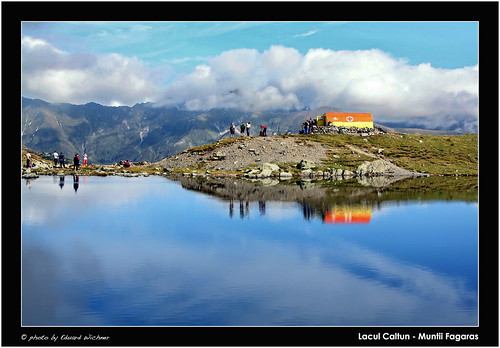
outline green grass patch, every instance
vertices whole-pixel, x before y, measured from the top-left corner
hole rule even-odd
[[[324,162],[332,165],[336,164],[349,168],[361,164],[364,160],[374,160],[367,156],[357,157],[358,153],[353,155],[346,145],[352,145],[370,153],[377,154],[379,149],[383,149],[382,156],[396,165],[409,170],[432,174],[451,175],[478,175],[478,134],[454,135],[431,135],[389,133],[381,135],[366,137],[361,137],[346,135],[308,135],[303,138],[332,146],[341,149],[331,153],[331,157]],[[333,155],[341,156],[336,160]]]

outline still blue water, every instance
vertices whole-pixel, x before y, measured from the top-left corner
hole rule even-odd
[[[478,203],[458,200],[429,200],[383,201],[375,206],[335,205],[321,213],[305,211],[305,201],[247,201],[243,199],[225,199],[183,188],[179,183],[160,177],[143,178],[66,176],[63,183],[59,177],[41,177],[28,183],[22,179],[22,325],[67,326],[268,326],[390,326],[477,325],[478,284],[477,277]]]

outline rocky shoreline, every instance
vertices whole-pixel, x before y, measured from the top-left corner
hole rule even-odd
[[[393,176],[430,176],[427,174],[415,173],[411,172],[407,173],[398,173],[382,161],[376,161],[367,163],[359,167],[359,171],[352,171],[339,169],[313,170],[315,167],[315,163],[308,160],[303,160],[297,164],[297,171],[282,170],[277,164],[271,163],[264,163],[253,169],[241,170],[237,173],[220,171],[212,172],[207,170],[203,172],[197,171],[188,171],[174,172],[164,168],[152,167],[140,168],[136,167],[130,170],[108,165],[98,166],[94,166],[85,170],[79,170],[54,168],[41,170],[39,169],[22,168],[20,176],[24,179],[34,179],[42,175],[64,176],[69,175],[100,176],[147,177],[151,175],[166,176],[192,176],[237,177],[253,179],[268,178],[278,178],[284,180],[294,178],[329,179],[342,179],[360,177]]]
[[[80,168],[76,171],[70,166],[63,168],[57,167],[45,156],[32,152],[27,148],[22,149],[21,163],[25,164],[25,154],[29,151],[32,155],[33,168],[22,167],[21,178],[32,179],[40,175],[79,175],[136,177],[154,175],[169,176],[178,175],[188,177],[202,176],[215,177],[231,177],[253,179],[271,178],[280,180],[297,179],[315,179],[338,180],[349,178],[367,178],[386,177],[390,178],[427,176],[434,175],[470,175],[466,172],[452,169],[450,163],[445,163],[432,173],[415,170],[417,168],[427,169],[428,165],[437,163],[442,157],[429,157],[428,151],[435,151],[437,146],[446,146],[446,149],[463,148],[465,141],[455,146],[453,139],[445,138],[433,143],[434,138],[417,136],[404,138],[402,134],[387,134],[364,137],[342,135],[330,137],[324,135],[312,136],[285,135],[240,137],[223,139],[217,142],[189,149],[155,163],[143,162],[132,162],[130,168],[121,162],[110,165],[93,164]],[[405,169],[395,164],[411,150],[416,157],[408,157],[418,163],[408,166],[414,170]],[[465,153],[459,160],[467,159],[472,155]]]
[[[317,162],[307,159],[302,159],[296,163],[286,161],[286,165],[267,162],[248,168],[226,168],[216,167],[212,170],[207,169],[169,168],[161,163],[136,162],[129,167],[125,167],[118,163],[111,165],[91,165],[74,170],[73,168],[63,168],[55,167],[49,163],[38,163],[34,160],[35,168],[21,168],[21,178],[26,179],[35,179],[42,175],[64,176],[71,175],[103,176],[146,177],[151,175],[166,176],[205,177],[231,177],[251,179],[264,179],[269,178],[282,180],[297,179],[313,179],[340,180],[352,178],[395,177],[405,177],[428,176],[428,174],[407,171],[394,165],[387,160],[379,159],[363,162],[354,172],[346,169],[323,167]],[[222,157],[219,152],[215,152],[215,156]]]

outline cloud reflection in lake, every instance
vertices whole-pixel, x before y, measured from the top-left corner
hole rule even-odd
[[[477,325],[477,204],[460,201],[405,201],[399,206],[388,201],[374,204],[369,224],[328,224],[322,215],[337,209],[317,195],[319,188],[289,198],[242,197],[244,218],[240,220],[240,199],[234,200],[234,217],[230,216],[230,199],[194,192],[163,178],[93,178],[80,179],[77,195],[71,187],[61,189],[49,178],[39,178],[23,191],[23,325],[160,325],[328,325],[333,326],[366,325]],[[304,202],[316,209],[311,219],[304,219]],[[436,214],[441,222],[435,227],[430,213]],[[271,189],[253,194],[268,194]]]

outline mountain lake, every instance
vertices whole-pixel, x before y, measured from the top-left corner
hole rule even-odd
[[[382,179],[363,180],[280,182],[273,180],[253,181],[228,178],[177,177],[173,179],[157,176],[130,178],[115,176],[43,176],[34,180],[21,180],[22,275],[22,326],[478,326],[478,214],[477,177],[443,177],[409,178],[387,184]]]

